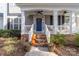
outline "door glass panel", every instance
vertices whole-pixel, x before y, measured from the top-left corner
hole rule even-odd
[[[18,18],[15,18],[14,21],[14,23],[18,23]]]
[[[14,24],[14,29],[18,29],[18,24]]]

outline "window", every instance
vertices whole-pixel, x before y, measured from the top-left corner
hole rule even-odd
[[[10,24],[10,29],[13,29],[13,24]]]
[[[62,25],[69,24],[70,14],[71,16],[71,11],[67,10],[62,10],[58,12],[58,25]]]
[[[69,16],[59,15],[58,16],[58,25],[63,25],[68,23],[69,21]]]
[[[21,30],[21,18],[17,17],[19,18],[8,18],[8,23],[7,28],[10,29]]]
[[[59,14],[58,19],[58,25],[61,25],[61,16]]]
[[[7,21],[8,23],[7,24],[7,28],[10,29],[10,19],[9,17]]]
[[[14,24],[14,29],[18,29],[18,24]]]
[[[50,19],[50,25],[53,25],[53,16],[51,14]]]
[[[18,18],[14,18],[14,23],[18,23]]]
[[[21,29],[21,24],[19,24],[19,29]]]
[[[63,15],[59,15],[58,18],[58,25],[63,25],[65,22],[65,18],[64,20],[65,16]]]
[[[69,16],[65,16],[65,23],[69,23]]]

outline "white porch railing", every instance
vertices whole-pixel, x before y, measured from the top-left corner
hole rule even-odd
[[[57,30],[54,29],[56,28],[52,25],[47,25],[47,27],[50,32],[50,34],[55,34],[55,30],[57,33],[64,34],[69,34],[70,32],[70,26],[68,25],[61,25],[57,27]]]
[[[25,34],[28,34],[29,36],[29,43],[31,41],[33,33],[33,24],[31,25],[25,25],[25,29],[24,30]]]
[[[33,25],[32,23],[31,28],[28,34],[29,34],[29,42],[31,42],[33,33]]]
[[[53,25],[47,25],[48,31],[49,29],[50,34],[54,34],[55,30],[53,29],[55,29]]]
[[[59,27],[58,25],[58,28],[57,32],[61,34],[69,34],[70,32],[70,26],[66,25],[60,25]]]
[[[58,26],[56,31],[54,27],[55,26],[49,25],[44,24],[45,31],[45,35],[46,33],[48,43],[50,43],[50,36],[52,33],[53,35],[55,31],[61,34],[69,34],[70,32],[70,26],[64,25]],[[30,25],[25,25],[25,27],[24,32],[28,34],[29,34],[29,41],[31,41],[34,30],[34,24]]]
[[[47,38],[48,43],[50,43],[50,31],[48,29],[47,25],[45,23],[45,31],[46,29],[45,33]]]
[[[24,32],[25,33],[27,33],[28,34],[30,30],[32,25],[25,25]]]

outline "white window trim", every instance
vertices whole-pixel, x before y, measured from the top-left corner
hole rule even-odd
[[[17,17],[13,16],[15,17],[11,16],[12,17],[8,16],[9,19],[10,17],[10,29],[11,29],[16,30],[17,29],[14,29],[14,24],[17,24],[18,25],[18,29],[17,30],[21,30],[20,27],[20,23],[21,25],[20,21],[21,17]],[[14,23],[15,18],[18,18],[18,23]],[[12,19],[13,22],[11,23],[11,21]],[[11,27],[11,24],[13,24],[12,25],[12,29]]]

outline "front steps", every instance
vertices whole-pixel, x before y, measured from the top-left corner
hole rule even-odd
[[[47,44],[47,38],[45,34],[33,34],[32,39],[32,45],[35,46],[46,46]]]

